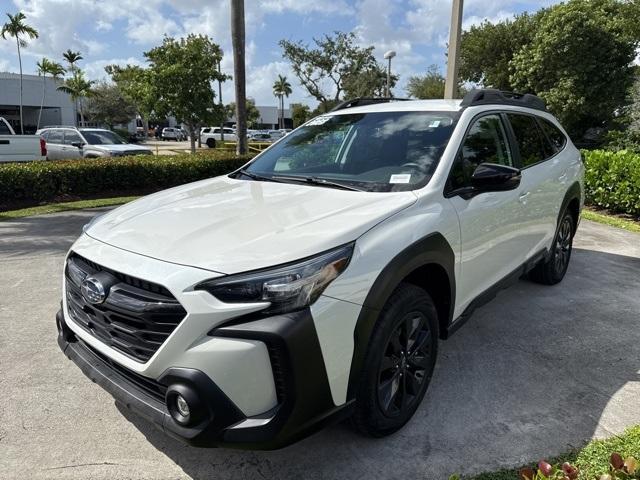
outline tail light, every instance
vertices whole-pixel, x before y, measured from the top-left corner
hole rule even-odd
[[[40,148],[41,156],[42,156],[46,157],[47,153],[46,143],[45,139],[41,138],[40,139]]]

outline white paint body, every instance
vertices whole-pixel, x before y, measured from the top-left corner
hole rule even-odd
[[[334,403],[340,405],[346,402],[350,370],[354,349],[354,331],[364,300],[381,271],[400,252],[428,234],[441,233],[454,252],[456,292],[453,319],[457,318],[476,297],[538,252],[551,247],[561,205],[569,184],[582,181],[583,169],[579,153],[570,142],[551,159],[523,170],[521,184],[516,190],[481,194],[466,200],[458,196],[447,198],[443,193],[451,167],[470,122],[480,113],[497,110],[494,105],[465,108],[430,182],[420,190],[392,193],[353,192],[304,185],[238,180],[224,176],[163,191],[116,209],[94,222],[72,248],[82,256],[116,271],[164,285],[179,300],[189,314],[146,365],[138,363],[97,341],[66,316],[66,321],[78,336],[125,367],[154,378],[171,366],[196,368],[204,371],[245,414],[254,415],[271,409],[276,401],[273,377],[266,348],[261,342],[207,337],[207,332],[228,319],[264,308],[266,304],[225,304],[206,292],[192,290],[196,283],[223,275],[270,267],[304,258],[355,240],[353,256],[347,269],[331,283],[311,308]],[[459,111],[459,101],[419,101],[381,104],[339,111],[334,114],[382,111]],[[525,112],[543,117],[560,127],[550,114],[518,107],[500,106],[499,111]]]
[[[46,158],[41,154],[40,139],[39,135],[16,135],[10,124],[4,118],[0,117],[0,132],[9,132],[5,134],[0,133],[0,162],[19,162],[39,160],[43,160]]]

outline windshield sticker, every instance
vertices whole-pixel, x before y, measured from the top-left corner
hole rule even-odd
[[[436,128],[440,126],[440,120],[434,120],[436,121],[432,121],[429,125],[429,128]]]
[[[410,183],[411,175],[412,174],[392,174],[390,178],[389,183],[394,184],[405,184]]]
[[[319,116],[317,117],[312,119],[305,125],[310,126],[312,126],[321,125],[325,123],[330,120],[331,116]]]

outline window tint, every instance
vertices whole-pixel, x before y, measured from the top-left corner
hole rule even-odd
[[[202,131],[202,133],[209,133],[211,132],[211,128],[204,128]]]
[[[11,133],[11,132],[8,127],[4,122],[5,121],[0,121],[0,135],[10,135]]]
[[[62,144],[63,142],[63,132],[60,130],[51,130],[47,138],[47,143]]]
[[[542,133],[535,118],[529,115],[509,114],[507,115],[511,123],[518,144],[522,166],[523,168],[540,162],[552,156],[555,152]]]
[[[64,138],[64,143],[70,145],[73,143],[84,143],[82,139],[78,133],[73,131],[65,131]]]
[[[452,170],[450,182],[453,189],[470,186],[472,174],[480,163],[490,163],[513,166],[511,154],[508,146],[507,139],[502,121],[499,115],[487,115],[476,120],[468,132]]]
[[[556,153],[563,149],[566,144],[566,138],[564,134],[554,125],[550,121],[540,118],[539,123],[542,129],[545,133],[552,145],[555,154]]]

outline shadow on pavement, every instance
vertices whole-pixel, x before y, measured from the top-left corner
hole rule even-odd
[[[258,478],[416,478],[441,479],[454,472],[472,473],[504,466],[514,466],[556,454],[582,444],[594,435],[610,435],[628,425],[640,422],[640,412],[635,408],[640,391],[640,330],[637,323],[640,307],[640,259],[576,248],[565,281],[551,288],[522,280],[477,312],[467,325],[449,340],[442,343],[436,372],[424,402],[410,423],[395,435],[377,440],[361,437],[343,425],[334,426],[286,449],[270,452],[254,452],[223,449],[198,449],[182,445],[124,408],[119,407],[126,418],[142,431],[149,441],[195,479]]]

